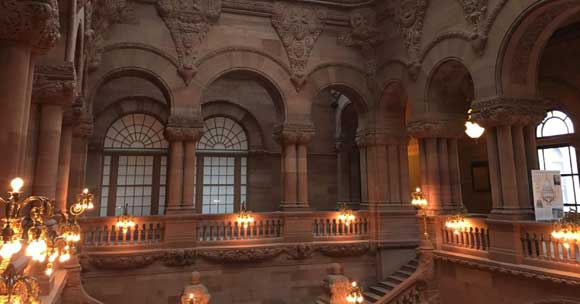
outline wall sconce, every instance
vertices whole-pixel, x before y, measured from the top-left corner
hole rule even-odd
[[[477,139],[481,137],[485,131],[485,129],[475,122],[472,119],[471,112],[472,114],[472,109],[468,109],[468,116],[467,120],[465,124],[466,129],[465,132],[469,137],[473,139]]]
[[[130,228],[133,229],[136,225],[136,224],[133,217],[132,216],[128,214],[128,204],[125,204],[123,209],[123,213],[121,216],[117,217],[116,227],[122,229],[122,232],[126,234]]]
[[[471,226],[465,221],[466,210],[463,204],[462,204],[460,208],[458,213],[455,215],[446,220],[445,225],[447,228],[453,230],[454,235],[459,235],[460,232],[465,230]]]
[[[350,303],[363,303],[364,299],[362,292],[362,289],[358,286],[356,281],[352,281],[350,289],[349,292],[346,298],[347,302]]]
[[[569,250],[570,246],[570,242],[580,242],[580,217],[576,211],[571,211],[566,213],[564,217],[553,225],[552,237],[562,242],[564,247]]]
[[[246,204],[247,203],[243,202],[241,208],[241,209],[237,217],[236,222],[240,225],[245,229],[247,229],[250,224],[251,224],[255,221],[254,217],[251,214],[251,212],[246,210]]]

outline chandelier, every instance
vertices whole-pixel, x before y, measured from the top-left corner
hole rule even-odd
[[[29,303],[38,303],[39,288],[35,278],[17,273],[11,263],[12,257],[20,253],[24,248],[24,254],[33,261],[46,265],[45,273],[50,276],[53,272],[55,263],[68,261],[73,253],[76,243],[80,241],[80,227],[77,222],[77,217],[93,207],[93,197],[86,189],[80,197],[78,202],[71,207],[69,212],[55,209],[54,202],[43,196],[31,196],[21,200],[21,190],[25,182],[20,178],[14,178],[10,184],[12,189],[7,200],[0,197],[0,203],[5,205],[6,213],[1,220],[2,226],[0,245],[1,268],[5,269],[0,278],[0,303],[14,304]]]
[[[132,229],[136,226],[136,222],[134,220],[133,216],[129,215],[128,210],[128,204],[125,204],[123,208],[123,213],[122,215],[117,217],[116,227],[122,230],[123,234],[125,234],[130,230],[128,229]]]
[[[468,116],[467,120],[465,124],[466,129],[465,132],[470,138],[476,139],[482,136],[485,130],[485,129],[475,122],[472,119],[471,112],[472,114],[472,109],[468,109]]]
[[[251,211],[246,210],[246,204],[247,203],[243,202],[239,213],[237,217],[236,222],[240,225],[245,229],[247,229],[249,225],[255,221],[254,217],[252,216]]]
[[[453,233],[458,236],[461,231],[465,231],[469,226],[465,219],[466,210],[463,204],[462,203],[458,213],[447,219],[446,223],[445,221],[445,226],[449,229],[453,230]]]
[[[353,281],[350,288],[347,296],[346,299],[348,303],[363,303],[364,299],[362,291],[362,289],[358,286],[356,281]]]
[[[424,238],[425,240],[429,240],[429,236],[427,226],[427,213],[426,209],[428,205],[427,199],[425,198],[424,194],[419,187],[417,187],[415,192],[412,192],[411,195],[412,200],[411,203],[417,210],[421,211],[420,215],[421,215],[423,222]]]
[[[564,247],[568,250],[570,247],[570,242],[580,242],[580,218],[579,214],[575,211],[571,211],[566,213],[564,217],[553,225],[552,237],[562,242]]]
[[[352,210],[347,207],[346,203],[343,202],[339,210],[338,220],[343,222],[346,226],[349,226],[355,219],[356,218]]]

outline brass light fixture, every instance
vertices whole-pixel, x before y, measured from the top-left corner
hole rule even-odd
[[[122,215],[117,217],[116,227],[122,230],[122,231],[125,235],[129,230],[129,229],[133,229],[136,225],[136,223],[134,220],[133,216],[129,215],[128,210],[128,204],[125,204],[123,208],[123,213]]]
[[[251,211],[246,210],[246,204],[247,203],[243,202],[241,208],[241,209],[237,217],[236,222],[240,225],[246,230],[249,226],[251,224],[255,221],[254,216],[253,218]]]
[[[31,276],[25,276],[17,273],[13,266],[11,264],[3,273],[0,279],[0,303],[13,304],[39,304],[40,288],[39,284],[36,279]]]
[[[485,131],[485,129],[475,122],[473,120],[471,114],[473,109],[469,109],[468,112],[468,116],[467,120],[465,124],[466,129],[465,132],[470,138],[477,139],[481,137]]]
[[[570,243],[580,243],[580,216],[575,210],[570,212],[566,213],[564,217],[553,225],[552,237],[562,242],[564,247],[569,250],[570,246]]]
[[[346,298],[347,302],[350,303],[363,303],[364,299],[362,291],[362,289],[358,286],[356,281],[352,281],[350,289],[349,292]]]
[[[349,226],[356,218],[351,209],[347,207],[346,203],[342,202],[339,211],[338,220],[343,222],[346,226]]]
[[[465,218],[466,210],[463,204],[462,203],[458,213],[454,215],[446,220],[445,225],[447,228],[453,230],[454,235],[458,235],[463,231],[464,231],[471,226],[466,222]]]
[[[184,304],[197,304],[199,302],[197,297],[195,297],[193,293],[190,293],[188,297],[187,302]]]
[[[428,205],[428,202],[424,195],[424,194],[419,187],[417,187],[415,192],[411,193],[412,200],[411,202],[414,207],[419,211],[423,221],[424,238],[425,240],[429,240],[429,236],[427,226],[427,214],[426,209]]]

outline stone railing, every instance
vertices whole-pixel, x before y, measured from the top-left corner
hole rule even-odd
[[[488,251],[490,243],[490,238],[489,229],[485,218],[467,217],[465,220],[467,227],[458,230],[454,230],[446,227],[444,218],[440,221],[441,231],[441,240],[444,247],[456,247],[480,251]]]
[[[190,247],[201,246],[267,243],[283,243],[287,230],[291,231],[296,230],[296,222],[288,223],[285,219],[288,214],[283,212],[273,212],[271,213],[253,213],[254,221],[245,227],[237,222],[237,214],[215,215],[189,214],[177,217],[167,216],[156,216],[134,217],[135,227],[124,232],[116,226],[117,217],[88,217],[80,220],[82,231],[82,245],[84,250],[88,251],[131,248],[130,250],[155,248],[173,237],[172,232],[168,232],[168,225],[178,222],[185,222],[192,223],[191,232],[184,232],[191,235],[191,244],[185,244]],[[304,239],[314,239],[321,241],[364,240],[368,238],[370,230],[370,220],[366,211],[355,212],[355,218],[351,223],[346,223],[338,219],[339,212],[305,212],[299,215],[303,226]]]
[[[572,241],[565,243],[556,239],[551,236],[552,230],[552,225],[548,223],[524,222],[520,225],[522,248],[524,258],[524,263],[536,266],[553,267],[555,263],[559,263],[576,266],[580,264],[580,260],[579,243]]]
[[[122,246],[153,246],[162,242],[164,238],[165,223],[166,218],[162,216],[149,216],[145,217],[135,217],[136,227],[128,229],[126,233],[116,226],[117,221],[116,217],[92,217],[81,219],[82,233],[82,241],[83,247],[99,247]]]

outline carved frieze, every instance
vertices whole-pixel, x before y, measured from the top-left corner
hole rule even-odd
[[[421,119],[412,121],[407,124],[407,130],[408,134],[416,138],[458,138],[464,134],[464,120],[458,119]]]
[[[169,119],[164,132],[164,136],[170,141],[191,141],[195,142],[199,140],[203,134],[203,124],[200,119],[192,118],[191,117],[172,115]]]
[[[94,71],[101,64],[103,49],[108,35],[113,25],[118,24],[134,24],[138,23],[134,3],[130,0],[112,0],[108,1],[92,0],[85,3],[85,57],[87,61],[87,67],[89,71]]]
[[[311,141],[315,134],[315,128],[310,124],[295,124],[285,123],[285,124],[277,126],[274,130],[273,134],[274,140],[281,144],[306,144]]]
[[[324,255],[331,257],[343,257],[360,256],[367,253],[370,249],[370,244],[366,243],[358,243],[354,244],[344,244],[322,245],[317,249]]]
[[[157,4],[159,14],[166,24],[171,34],[178,55],[179,65],[178,73],[188,85],[196,73],[196,66],[195,61],[199,57],[200,47],[209,32],[211,23],[218,20],[221,12],[221,0],[160,0]]]
[[[193,265],[195,262],[196,254],[195,250],[191,249],[173,249],[168,251],[164,252],[162,259],[164,265],[171,267],[186,266]]]
[[[257,248],[235,249],[210,250],[206,251],[199,251],[198,254],[199,256],[215,262],[236,263],[255,262],[267,260],[272,259],[279,255],[283,252],[283,248],[277,247],[266,247],[264,248]]]
[[[367,82],[370,89],[374,89],[375,87],[374,81],[376,74],[377,67],[376,48],[384,40],[379,29],[376,18],[376,12],[370,8],[359,8],[361,9],[356,9],[351,13],[350,22],[351,30],[343,33],[338,37],[338,43],[345,46],[354,47],[360,50],[365,60],[365,70],[367,74]]]
[[[316,249],[313,244],[300,243],[302,244],[298,244],[286,247],[285,251],[288,256],[289,261],[290,260],[300,260],[310,258],[314,253]]]
[[[503,125],[536,125],[544,118],[547,107],[547,102],[543,100],[530,98],[531,99],[517,98],[495,97],[482,100],[477,100],[472,103],[472,118],[484,127],[493,127]]]
[[[111,269],[122,270],[142,268],[150,265],[154,263],[158,258],[158,254],[135,254],[131,255],[101,255],[91,256],[87,259],[90,266],[95,267],[101,269]],[[88,262],[83,259],[83,263],[85,264]]]
[[[32,101],[36,103],[45,103],[66,105],[67,104],[72,106],[74,99],[76,84],[76,74],[72,63],[65,63],[61,65],[36,65],[35,68],[32,95]]]
[[[33,0],[29,1],[13,0],[4,0],[0,2],[0,39],[22,42],[32,45],[36,53],[45,53],[54,46],[60,37],[59,9],[57,0]]]
[[[274,6],[272,14],[272,24],[279,36],[286,51],[289,60],[292,73],[291,78],[297,90],[300,90],[305,81],[307,66],[310,55],[315,44],[323,30],[325,25],[324,20],[326,16],[326,10],[309,6],[299,5],[281,2],[277,2]]]
[[[428,7],[428,0],[401,0],[395,12],[395,20],[398,25],[402,35],[404,44],[411,62],[417,61],[419,59],[423,29],[424,18]]]

